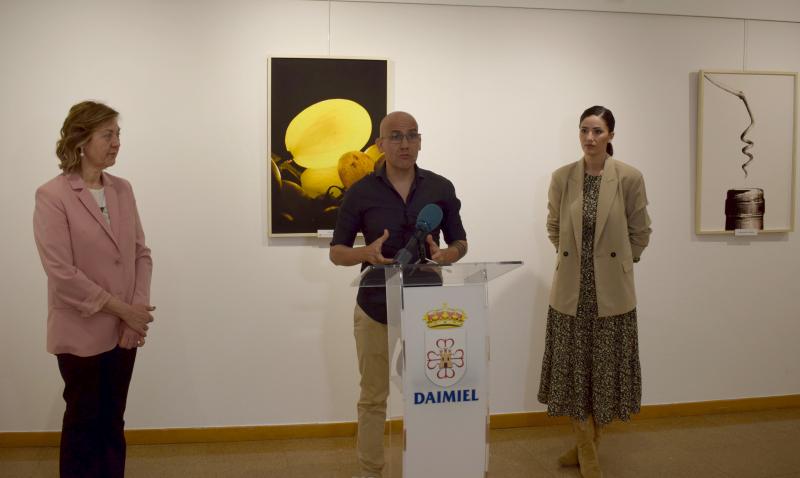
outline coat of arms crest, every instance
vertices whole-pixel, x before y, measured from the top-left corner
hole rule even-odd
[[[466,371],[466,333],[463,328],[464,322],[467,318],[466,313],[462,310],[449,308],[445,303],[442,308],[426,312],[423,319],[427,326],[425,345],[425,353],[426,375],[434,384],[444,387],[449,387],[459,382]]]

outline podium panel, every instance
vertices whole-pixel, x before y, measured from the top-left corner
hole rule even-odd
[[[488,464],[487,432],[489,408],[488,404],[487,341],[486,313],[487,309],[485,284],[472,284],[459,287],[407,287],[403,289],[402,340],[404,355],[403,380],[404,412],[404,432],[403,477],[444,477],[475,478],[484,477]]]
[[[403,433],[402,477],[413,478],[484,478],[488,470],[489,381],[488,282],[522,265],[520,261],[513,262],[456,264],[444,266],[434,264],[374,266],[366,268],[352,285],[362,287],[386,287],[386,295],[391,383],[389,405],[389,418],[395,416],[392,403],[402,403]],[[397,478],[400,474],[391,468],[383,471],[386,477]]]

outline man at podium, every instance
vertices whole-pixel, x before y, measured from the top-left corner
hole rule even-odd
[[[330,247],[330,259],[335,265],[346,266],[361,264],[362,270],[371,265],[391,264],[397,252],[403,250],[417,231],[417,216],[426,205],[436,204],[443,213],[441,223],[426,236],[423,247],[410,247],[411,263],[426,259],[421,252],[436,263],[454,263],[467,253],[466,234],[460,216],[460,203],[452,183],[444,177],[418,167],[416,162],[421,146],[421,136],[416,119],[406,112],[397,111],[389,114],[382,120],[376,145],[384,155],[384,164],[351,186],[344,195]],[[357,452],[362,477],[381,478],[384,464],[383,438],[389,389],[389,367],[387,325],[386,292],[383,287],[359,287],[354,315],[354,331],[360,376],[360,397],[358,403],[358,422]],[[363,232],[366,246],[353,247],[356,235]],[[439,248],[440,231],[449,247]]]

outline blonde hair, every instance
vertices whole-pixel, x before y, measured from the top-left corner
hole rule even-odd
[[[118,112],[104,104],[91,101],[84,101],[71,107],[67,116],[64,121],[56,147],[56,154],[60,161],[59,165],[60,169],[67,173],[80,170],[81,164],[80,150],[89,140],[92,134],[104,123],[119,116]]]

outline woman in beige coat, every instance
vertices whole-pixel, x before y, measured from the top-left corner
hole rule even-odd
[[[638,350],[636,302],[634,287],[634,267],[648,243],[651,232],[643,177],[638,170],[612,158],[615,120],[611,111],[601,106],[592,106],[581,115],[579,137],[584,154],[580,160],[560,168],[553,173],[549,191],[547,229],[558,255],[550,297],[545,348],[538,400],[548,406],[548,415],[571,417],[578,444],[558,459],[563,466],[580,466],[582,477],[602,477],[597,451],[600,428],[615,419],[627,420],[641,408],[641,377]]]

